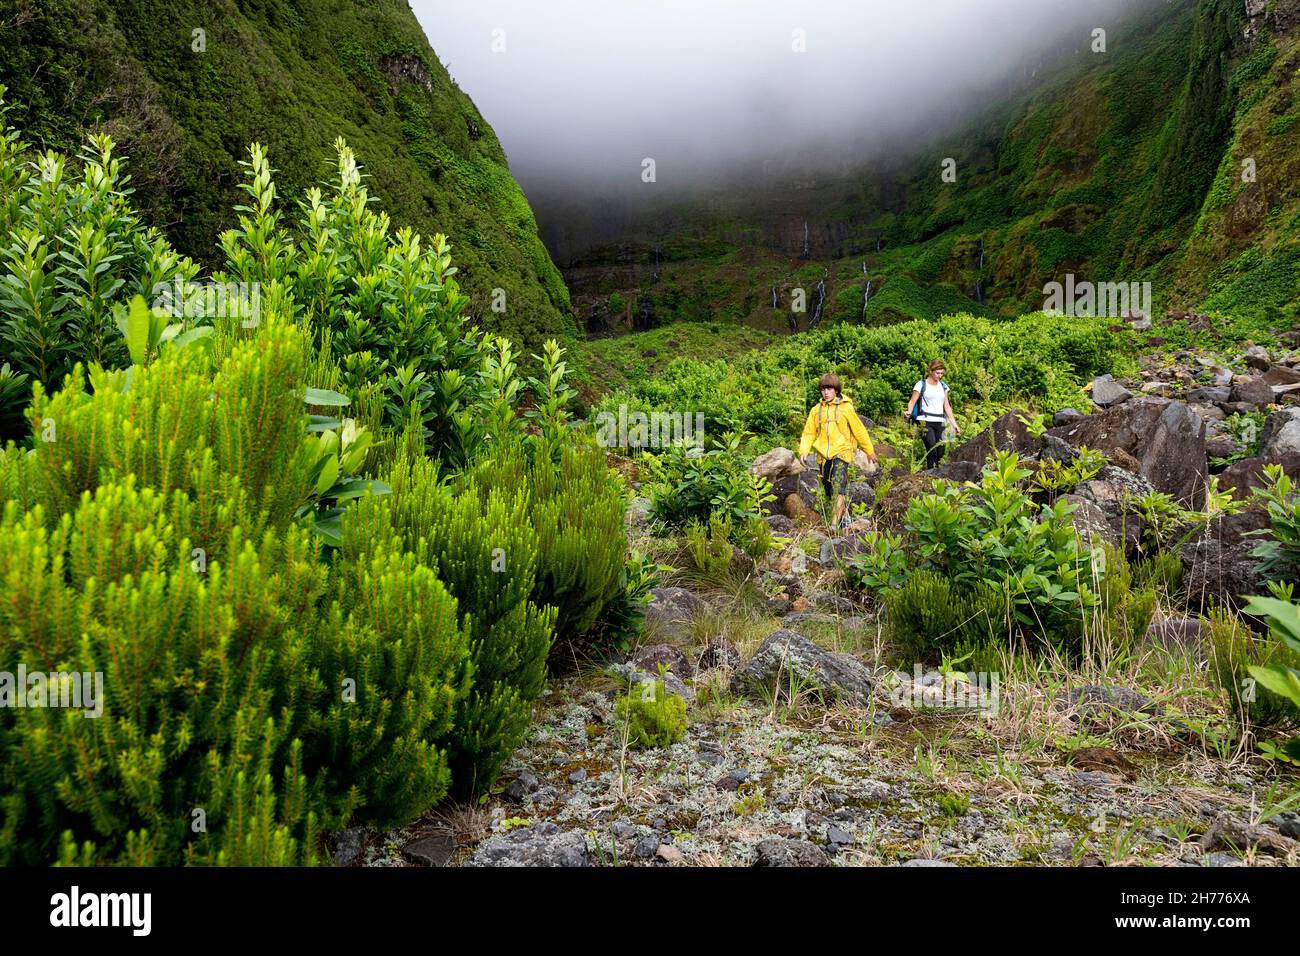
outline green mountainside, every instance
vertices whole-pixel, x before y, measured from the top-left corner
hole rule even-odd
[[[714,195],[697,210],[674,209],[619,240],[576,256],[564,269],[581,320],[596,331],[651,327],[678,321],[734,321],[774,332],[788,332],[792,290],[805,289],[809,324],[824,279],[823,322],[838,319],[880,323],[952,313],[1015,315],[1044,308],[1043,285],[1072,275],[1094,282],[1150,282],[1156,312],[1199,307],[1220,318],[1282,326],[1296,322],[1300,285],[1300,4],[1293,0],[1247,5],[1235,0],[1188,0],[1149,9],[1108,32],[1106,53],[1093,53],[1086,44],[1043,81],[892,169],[871,168],[852,178],[818,177],[768,185],[764,195]],[[544,234],[549,233],[547,196],[535,197]],[[944,182],[940,172],[947,157],[956,162],[956,182]],[[873,290],[864,314],[866,278]]]
[[[101,127],[112,135],[133,179],[135,202],[148,221],[162,225],[178,250],[210,266],[217,258],[217,234],[232,225],[249,142],[267,145],[283,198],[293,203],[328,174],[335,137],[343,136],[356,152],[394,225],[448,234],[473,316],[485,326],[532,342],[573,329],[568,291],[537,234],[536,222],[493,130],[440,63],[405,0],[245,0],[217,3],[151,0],[22,0],[0,16],[0,79],[14,108],[9,120],[37,145],[77,154],[87,131]],[[504,312],[492,309],[495,288],[505,290]]]

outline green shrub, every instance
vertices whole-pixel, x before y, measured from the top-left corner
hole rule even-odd
[[[65,157],[51,151],[33,157],[17,133],[3,121],[8,109],[0,86],[0,236],[5,237],[0,253],[0,342],[12,380],[0,392],[0,441],[19,438],[24,431],[16,413],[29,398],[32,383],[56,388],[77,362],[114,367],[128,364],[127,349],[118,328],[131,296],[142,295],[153,301],[155,286],[189,285],[200,269],[194,262],[174,252],[156,228],[146,228],[128,202],[129,181],[107,135],[91,135],[74,170]]]
[[[983,586],[967,591],[958,588],[947,578],[933,571],[922,570],[912,574],[902,586],[888,596],[885,606],[886,636],[899,666],[909,667],[916,663],[937,664],[943,657],[955,658],[975,645],[980,645],[1005,636],[1006,605],[1001,593],[992,588]]]
[[[633,687],[616,704],[616,716],[625,725],[629,745],[636,748],[669,747],[683,736],[687,728],[686,705],[681,696],[668,692],[663,680],[647,681],[641,685]]]
[[[535,599],[537,573],[543,559],[539,537],[529,518],[532,502],[526,486],[510,487],[481,483],[482,464],[454,488],[451,483],[440,480],[435,462],[403,451],[389,474],[392,498],[363,500],[345,522],[345,556],[352,562],[376,543],[398,537],[401,546],[434,571],[456,599],[464,629],[470,638],[469,677],[473,684],[457,705],[448,751],[457,793],[471,796],[490,786],[527,731],[532,705],[544,689],[547,657],[554,641],[556,610]]]
[[[1261,573],[1293,581],[1300,580],[1300,494],[1280,465],[1269,465],[1265,467],[1266,485],[1255,490],[1255,497],[1265,505],[1270,519],[1270,528],[1262,534],[1268,537],[1253,549],[1252,554],[1263,559],[1260,568]]]
[[[46,864],[70,848],[99,862],[281,864],[314,862],[319,833],[360,819],[384,826],[408,822],[445,794],[451,782],[445,748],[458,704],[468,691],[470,646],[455,601],[433,572],[392,540],[375,539],[351,561],[327,561],[310,523],[294,517],[313,494],[317,444],[303,407],[305,357],[311,348],[301,332],[271,316],[252,341],[230,347],[212,370],[206,353],[175,349],[131,373],[74,370],[63,390],[48,397],[38,382],[30,412],[35,446],[28,453],[11,444],[0,455],[4,503],[0,557],[0,645],[6,659],[44,668],[104,673],[104,715],[93,719],[65,709],[0,709],[0,862]],[[57,440],[40,441],[42,423],[53,423]]]
[[[529,489],[530,503],[527,517],[537,535],[540,558],[532,601],[556,607],[556,651],[552,661],[603,650],[590,644],[603,632],[597,625],[604,607],[619,593],[627,546],[624,518],[627,496],[624,480],[608,464],[601,448],[576,441],[558,446],[543,440],[534,445],[517,443],[498,449],[494,455],[475,464],[472,478],[482,489]]]
[[[652,599],[652,591],[659,583],[660,568],[653,558],[634,549],[629,553],[619,578],[619,589],[603,609],[597,623],[597,632],[593,636],[593,645],[621,653],[630,647],[632,639],[642,630],[646,614],[646,606]]]
[[[660,456],[646,456],[642,459],[653,477],[647,486],[651,518],[670,529],[682,529],[691,522],[706,523],[716,514],[730,521],[732,540],[752,550],[758,545],[756,522],[762,520],[761,505],[772,497],[770,483],[749,473],[744,458],[739,452],[740,438],[736,435],[730,435],[709,450],[675,446]]]

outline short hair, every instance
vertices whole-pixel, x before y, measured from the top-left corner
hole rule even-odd
[[[836,392],[837,396],[842,396],[841,382],[838,376],[832,373],[827,373],[821,377],[819,384],[819,388],[833,388]]]
[[[942,360],[936,359],[929,364],[929,372],[933,373],[940,370],[946,371],[946,366]]]

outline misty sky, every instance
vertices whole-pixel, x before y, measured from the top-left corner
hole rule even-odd
[[[576,182],[639,176],[643,157],[656,158],[661,182],[676,171],[788,153],[792,144],[826,154],[892,146],[902,132],[973,108],[972,98],[1066,43],[1086,49],[1093,27],[1113,27],[1117,14],[1136,0],[658,0],[410,0],[435,51],[495,129],[524,188],[555,178]],[[806,31],[806,53],[794,53],[795,29]],[[503,36],[505,52],[492,50]]]

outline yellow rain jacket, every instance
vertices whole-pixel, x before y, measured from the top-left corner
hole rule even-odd
[[[855,412],[851,400],[841,397],[832,402],[822,401],[811,410],[801,438],[799,455],[801,459],[813,449],[824,459],[838,458],[852,462],[855,445],[861,446],[867,455],[874,454],[873,444],[867,431]]]

